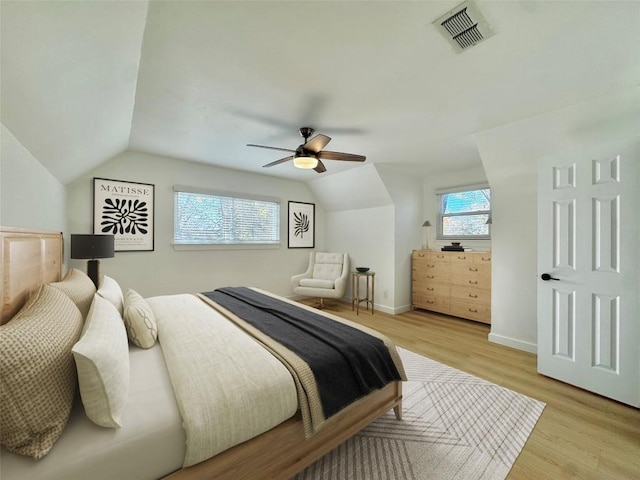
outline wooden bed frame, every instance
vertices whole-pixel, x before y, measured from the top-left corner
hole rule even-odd
[[[0,297],[2,301],[2,308],[0,314],[0,325],[8,322],[27,300],[30,294],[43,284],[58,281],[61,275],[63,246],[62,233],[58,232],[47,232],[8,227],[0,227]]]
[[[254,479],[287,480],[320,458],[392,408],[397,418],[401,420],[402,382],[394,382],[354,403],[330,419],[316,435],[305,439],[301,418],[299,414],[269,431],[189,468],[182,469],[168,475],[165,479],[170,480],[214,479],[221,480]],[[2,309],[0,317],[0,324],[9,321],[25,302],[30,294],[44,283],[59,281],[61,275],[63,243],[62,233],[37,231],[8,227],[0,227],[0,268]]]

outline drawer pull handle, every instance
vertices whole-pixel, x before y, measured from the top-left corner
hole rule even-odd
[[[429,291],[434,291],[434,288],[432,287],[427,287],[426,289]]]
[[[466,256],[458,256],[457,258],[462,260],[466,259]]]
[[[434,301],[432,300],[427,300],[427,303],[430,304],[434,304]]]
[[[469,280],[469,284],[473,284],[474,285],[478,284],[478,281],[475,281]]]
[[[468,296],[471,298],[478,298],[478,295],[476,294],[469,294]]]
[[[433,268],[436,266],[433,264],[427,264],[427,267],[429,268]]]
[[[427,275],[426,278],[432,279],[436,278],[435,277],[431,275]]]
[[[478,272],[478,268],[474,268],[470,267],[469,270],[469,271],[474,272]]]
[[[436,255],[438,259],[439,258],[445,258],[445,256],[443,255]]]
[[[482,257],[481,260],[484,261],[489,261],[491,260],[490,256],[489,258]]]
[[[469,308],[469,310],[468,308],[469,312],[474,313],[478,313],[478,310],[476,309]]]

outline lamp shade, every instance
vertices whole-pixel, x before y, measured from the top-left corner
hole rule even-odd
[[[71,258],[78,259],[88,259],[109,258],[114,257],[114,235],[72,234],[71,234]]]
[[[303,154],[299,155],[295,155],[293,161],[294,165],[298,168],[307,169],[311,169],[315,168],[318,164],[318,160],[316,157],[310,156]]]
[[[423,224],[422,226],[424,227],[428,227],[432,226],[429,220],[426,220]]]

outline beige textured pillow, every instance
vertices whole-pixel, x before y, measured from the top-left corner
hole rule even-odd
[[[77,379],[71,348],[81,335],[83,320],[82,314],[69,297],[61,291],[49,285],[44,285],[32,295],[25,306],[6,324],[0,327],[0,443],[12,452],[39,459],[48,453],[62,432],[71,411],[77,384]]]
[[[136,346],[147,349],[154,345],[157,338],[157,325],[155,317],[152,310],[143,297],[133,290],[129,289],[125,298],[124,309],[124,320],[128,338]]]
[[[64,292],[76,305],[80,310],[85,319],[92,303],[96,289],[92,280],[80,270],[72,268],[62,280],[58,282],[52,283],[50,285]]]
[[[116,280],[106,275],[104,275],[98,289],[97,293],[103,298],[111,302],[117,309],[121,316],[123,315],[123,309],[124,305],[123,296],[121,288]]]
[[[129,355],[126,331],[120,315],[112,303],[95,294],[81,339],[72,348],[77,368],[81,396],[87,417],[99,426],[114,428],[122,426],[121,418],[127,403],[129,388]]]

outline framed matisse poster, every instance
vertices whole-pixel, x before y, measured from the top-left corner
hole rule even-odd
[[[94,178],[94,234],[113,234],[115,251],[154,251],[154,185],[141,183],[99,178]]]
[[[289,201],[288,204],[288,248],[314,248],[315,244],[315,204],[309,203]]]

